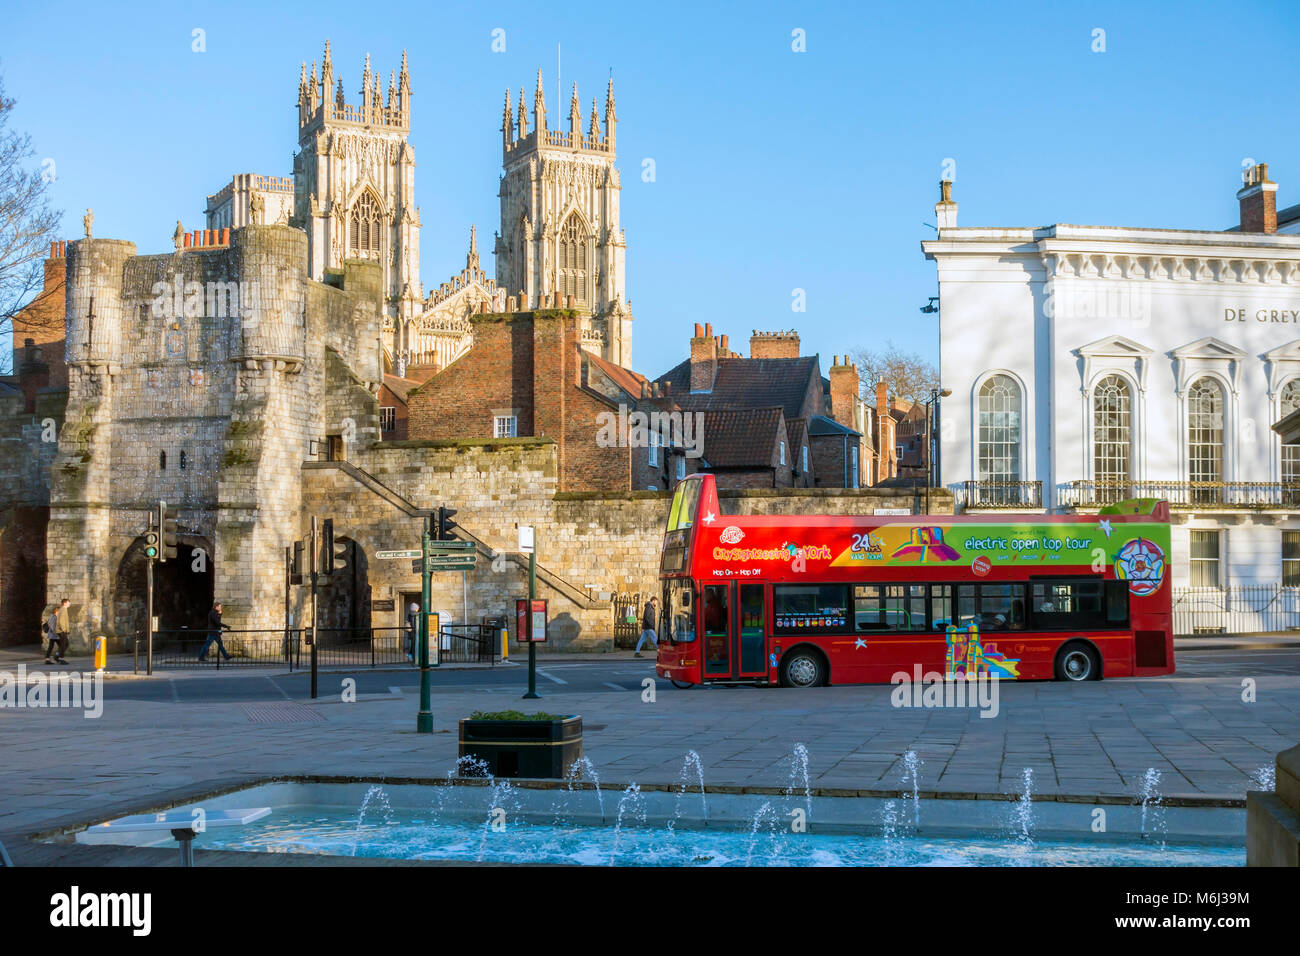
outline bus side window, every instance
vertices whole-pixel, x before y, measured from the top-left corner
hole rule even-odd
[[[1126,627],[1129,622],[1129,591],[1127,582],[1118,580],[1105,581],[1106,603],[1106,623],[1111,626],[1120,627]]]

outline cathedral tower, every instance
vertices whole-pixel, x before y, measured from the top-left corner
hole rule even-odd
[[[370,58],[366,56],[359,102],[346,102],[342,78],[336,78],[327,40],[319,75],[314,61],[309,76],[303,64],[298,93],[299,150],[294,159],[294,225],[307,231],[310,278],[323,282],[327,270],[341,270],[345,259],[372,260],[380,265],[385,305],[385,331],[390,332],[419,313],[419,213],[414,201],[414,151],[408,142],[411,92],[405,51],[399,75],[390,75],[386,98],[382,95],[380,73],[371,71]]]
[[[567,131],[549,126],[539,69],[530,126],[524,91],[520,90],[517,116],[513,113],[508,89],[503,114],[503,173],[500,183],[501,220],[495,248],[497,286],[511,296],[518,296],[521,309],[552,305],[556,292],[588,316],[583,331],[584,347],[622,366],[631,365],[631,314],[625,291],[625,239],[619,220],[620,175],[615,165],[615,110],[612,78],[608,85],[602,132],[594,98],[585,134],[576,83],[569,103]]]

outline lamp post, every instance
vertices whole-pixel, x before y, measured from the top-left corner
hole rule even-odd
[[[926,465],[927,469],[926,484],[925,507],[926,513],[930,513],[930,489],[936,479],[937,472],[936,465],[938,456],[933,434],[933,423],[938,413],[939,399],[948,397],[952,394],[951,390],[935,387],[930,390],[930,398],[923,403],[927,408],[926,429]]]

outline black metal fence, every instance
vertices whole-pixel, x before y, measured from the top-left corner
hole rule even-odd
[[[1181,636],[1220,634],[1243,634],[1279,632],[1300,629],[1300,589],[1273,584],[1222,588],[1175,588],[1173,592],[1173,616],[1174,634]]]
[[[649,601],[649,594],[642,595],[640,591],[632,593],[616,593],[613,598],[614,628],[614,644],[616,648],[629,649],[634,647],[639,636],[641,627],[640,621],[645,601]]]
[[[156,631],[153,643],[153,668],[212,668],[285,665],[291,671],[310,666],[311,647],[305,629],[221,629],[219,638],[205,630],[180,628]],[[404,627],[377,627],[373,628],[321,628],[316,632],[318,667],[355,668],[402,665],[416,666],[413,635]],[[501,649],[500,627],[485,624],[443,625],[437,638],[441,663],[496,663]],[[145,670],[148,651],[144,634],[134,642],[133,659],[136,671]]]

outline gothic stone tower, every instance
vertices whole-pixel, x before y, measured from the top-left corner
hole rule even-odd
[[[500,183],[501,221],[495,248],[497,286],[518,299],[520,309],[544,307],[553,303],[556,293],[586,315],[582,336],[584,347],[620,365],[631,365],[631,314],[625,291],[625,237],[619,222],[620,177],[615,164],[615,107],[612,78],[608,86],[602,134],[594,99],[584,136],[576,83],[570,103],[567,133],[548,126],[540,69],[534,96],[532,129],[521,87],[517,116],[512,114],[510,91],[506,92],[502,131],[504,172]]]
[[[360,104],[346,103],[342,78],[336,80],[328,40],[318,79],[315,61],[308,76],[304,62],[298,91],[299,151],[294,158],[294,225],[307,231],[309,276],[323,282],[327,271],[343,269],[344,259],[368,260],[379,264],[384,297],[385,339],[419,312],[419,211],[414,202],[414,151],[408,142],[411,92],[405,51],[399,75],[390,77],[386,100],[381,94],[379,73],[372,73],[368,53],[363,72]]]

